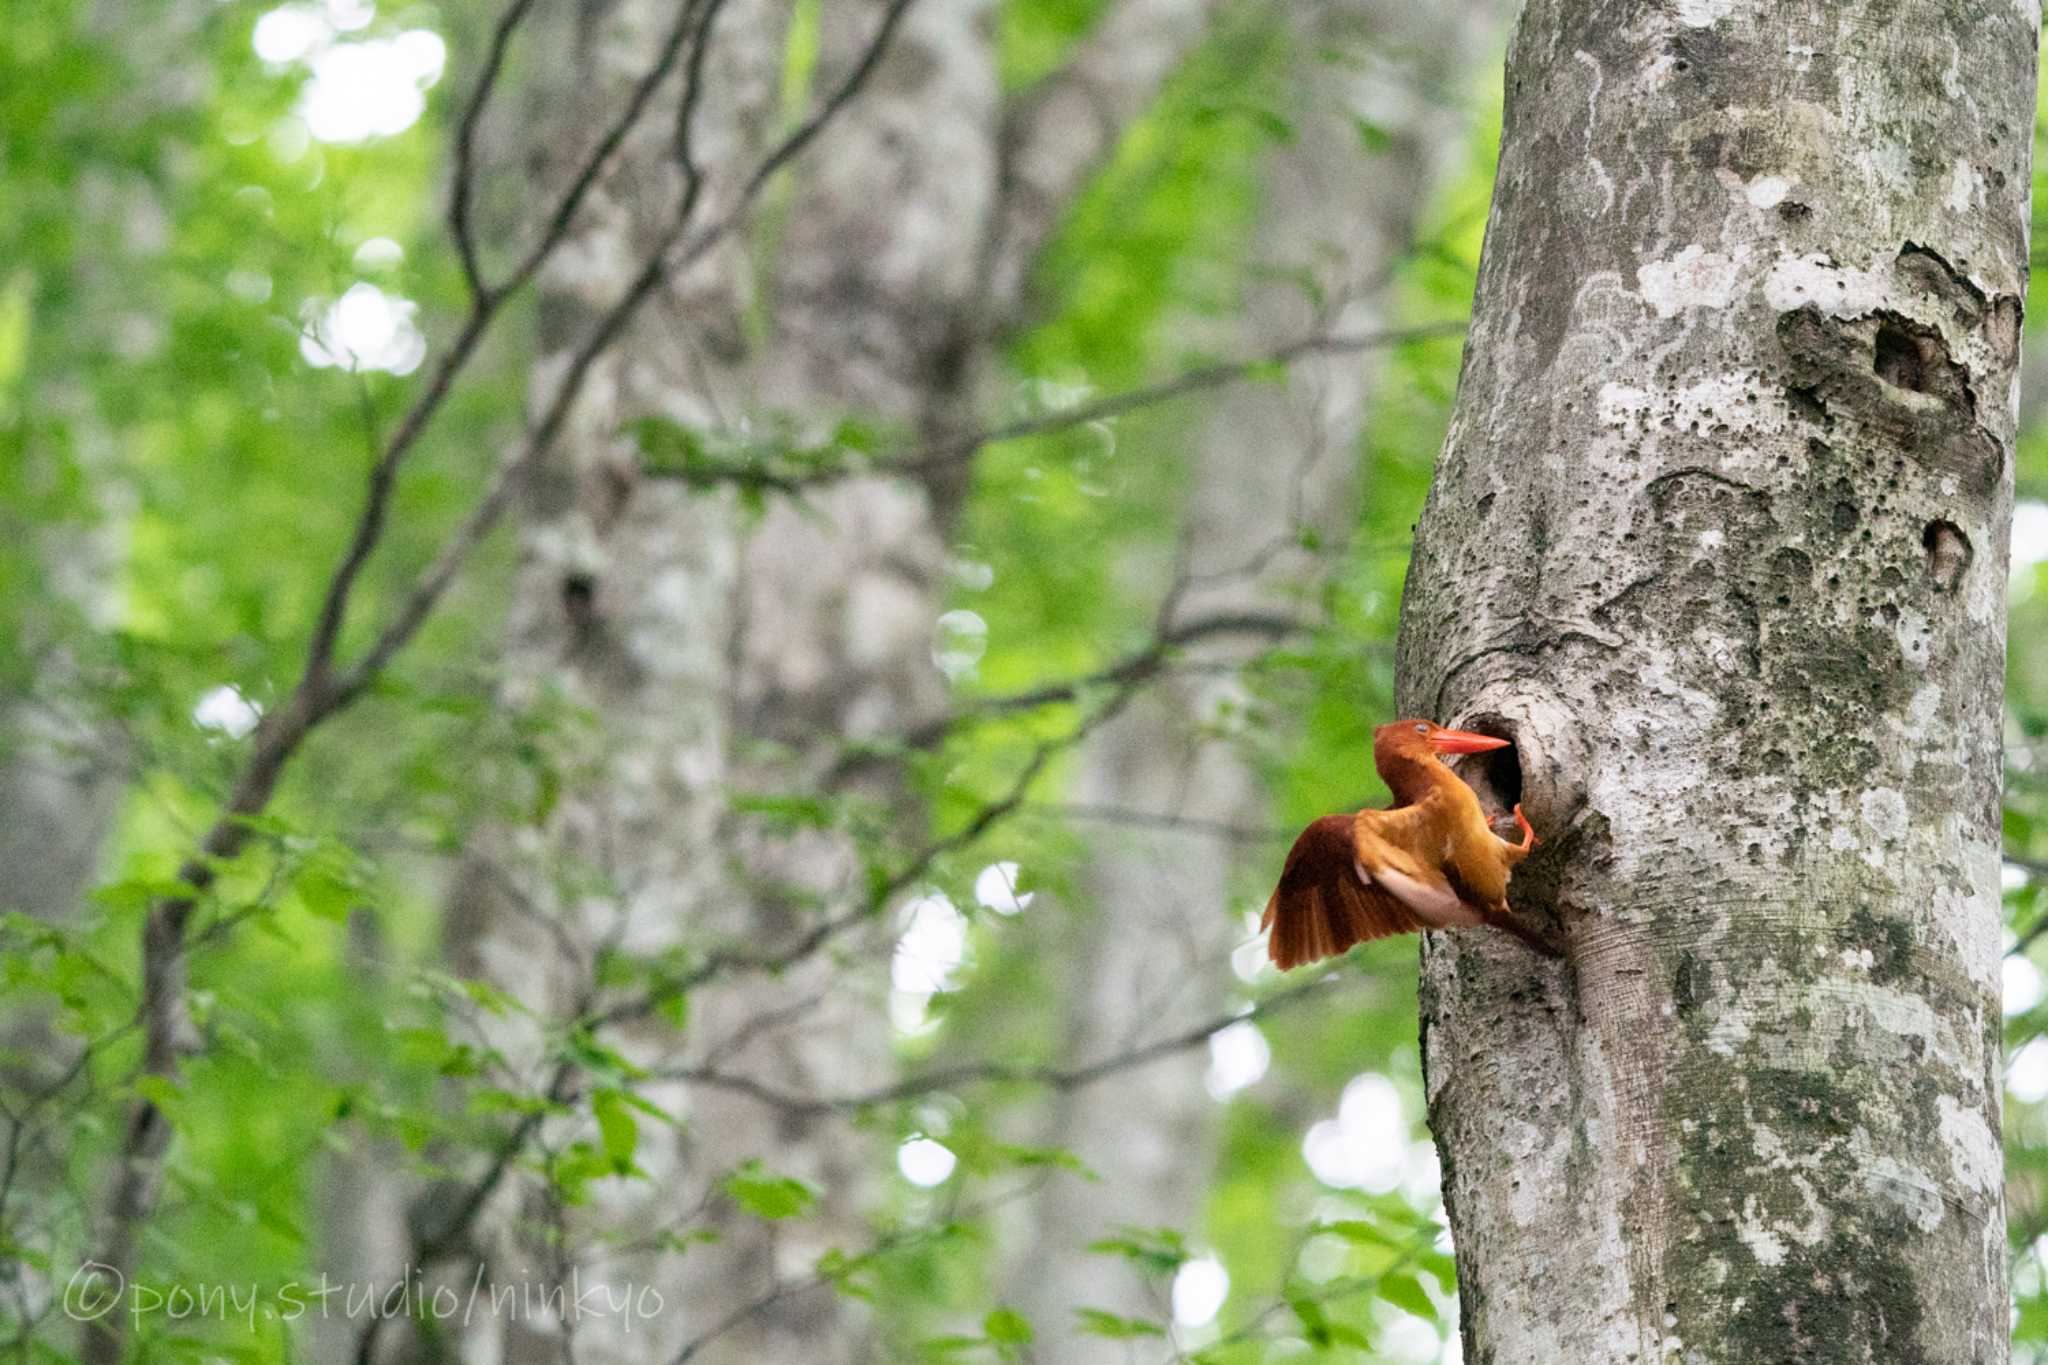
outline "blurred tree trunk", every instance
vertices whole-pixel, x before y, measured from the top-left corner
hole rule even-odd
[[[1641,6],[1531,0],[1509,56],[1503,154],[1458,403],[1414,552],[1400,646],[1402,710],[1511,732],[1518,748],[1474,776],[1496,803],[1522,799],[1546,844],[1517,877],[1517,903],[1557,913],[1570,958],[1543,963],[1501,936],[1432,935],[1424,950],[1425,1067],[1460,1269],[1468,1361],[2003,1361],[2008,1327],[2000,1137],[2000,707],[2020,296],[2025,286],[2038,17],[2034,6],[1811,5],[1708,0]]]
[[[1311,335],[1366,334],[1388,325],[1388,278],[1411,243],[1434,186],[1470,131],[1455,101],[1506,20],[1499,0],[1420,7],[1394,0],[1323,0],[1288,12],[1291,76],[1278,107],[1294,136],[1270,155],[1254,251],[1259,280],[1238,323],[1213,349],[1255,355]],[[1214,405],[1192,454],[1175,620],[1254,610],[1312,617],[1321,579],[1356,518],[1358,438],[1378,366],[1373,355],[1347,352],[1297,361],[1285,385],[1240,384]],[[1014,1297],[1063,1361],[1124,1360],[1124,1344],[1070,1334],[1078,1305],[1144,1318],[1159,1312],[1135,1278],[1120,1279],[1082,1249],[1120,1226],[1195,1225],[1212,1166],[1215,1103],[1205,1085],[1206,1054],[1196,1050],[1124,1075],[1114,1089],[1055,1096],[1040,1139],[1072,1149],[1103,1179],[1056,1183],[1034,1204],[1035,1226],[1013,1261]],[[1064,1054],[1083,1059],[1112,1054],[1212,1017],[1231,986],[1228,959],[1253,892],[1232,877],[1245,866],[1241,848],[1182,830],[1142,832],[1109,823],[1088,826],[1087,907],[1043,949],[1061,961]],[[1234,683],[1201,672],[1148,689],[1087,745],[1071,796],[1079,806],[1257,826],[1270,814],[1258,780],[1227,734]],[[1191,650],[1191,664],[1245,656],[1241,641]],[[1368,147],[1360,122],[1384,135]]]
[[[859,889],[854,849],[837,832],[775,832],[735,808],[734,792],[815,795],[849,739],[901,735],[938,714],[946,701],[931,654],[946,565],[942,532],[962,483],[843,482],[755,518],[736,497],[643,477],[621,427],[655,413],[696,431],[819,440],[846,414],[928,437],[969,429],[994,346],[1023,306],[1024,268],[1127,117],[1202,30],[1207,0],[1128,0],[1111,11],[1068,69],[1089,74],[1088,121],[1046,154],[1050,116],[1073,112],[1056,88],[1006,108],[995,67],[995,6],[981,0],[913,6],[877,71],[799,166],[775,250],[764,258],[739,239],[677,284],[604,362],[528,504],[506,666],[508,702],[536,713],[565,703],[588,718],[536,825],[510,821],[480,837],[450,908],[451,960],[557,1017],[575,1012],[600,944],[643,956],[729,944],[769,951],[795,941],[825,903]],[[551,1270],[658,1288],[669,1307],[655,1322],[582,1324],[577,1345],[616,1360],[661,1359],[837,1247],[860,1247],[872,1179],[888,1158],[829,1116],[776,1113],[751,1096],[670,1084],[640,1090],[685,1118],[678,1134],[641,1122],[640,1182],[601,1182],[587,1214],[568,1221],[541,1190],[506,1184],[479,1252],[494,1272],[521,1279],[548,1264],[543,1229],[568,1222],[613,1244],[710,1225],[724,1234],[716,1246],[628,1253],[568,1239]],[[880,921],[784,973],[693,994],[686,1033],[650,1021],[623,1046],[649,1067],[719,1048],[720,1064],[783,1093],[834,1093],[874,1083],[891,1063],[884,1001],[889,925]],[[668,115],[626,156],[547,284],[536,392],[545,393],[597,309],[623,286],[677,192]],[[720,14],[696,146],[712,220],[762,153],[779,112],[788,0],[733,0]],[[876,1358],[851,1302],[825,1291],[788,1296],[721,1335],[699,1360],[836,1362]],[[632,0],[585,20],[573,45],[579,90],[592,106],[614,107],[673,9]],[[756,1156],[824,1191],[816,1211],[788,1228],[761,1225],[716,1192],[732,1167]],[[840,81],[872,38],[885,5],[824,6],[816,88]],[[549,1324],[498,1322],[497,1359],[553,1358],[560,1348]],[[497,1022],[498,1042],[538,1072],[548,1039]],[[914,831],[917,816],[886,776],[867,784]],[[574,138],[547,152],[551,184],[574,171]]]
[[[58,923],[75,917],[80,897],[91,881],[120,790],[119,772],[106,754],[107,741],[66,713],[66,700],[76,683],[68,662],[53,661],[38,669],[24,693],[38,701],[0,701],[0,865],[11,869],[5,896],[6,908]],[[82,557],[74,544],[61,547],[67,563],[75,567]]]
[[[9,207],[0,217],[0,306],[9,354],[0,364],[0,671],[0,913],[19,913],[68,931],[80,926],[126,788],[132,753],[104,695],[111,653],[105,642],[124,622],[122,586],[134,501],[124,403],[103,393],[94,370],[129,339],[168,325],[160,271],[173,190],[168,159],[144,163],[97,132],[69,143],[64,153],[8,166]],[[52,1022],[56,1012],[24,990],[0,1023],[0,1149],[8,1153],[0,1222],[0,1301],[28,1322],[27,1304],[48,1302],[53,1292],[45,1274],[78,1202],[98,1196],[65,1185],[59,1143],[37,1138],[37,1109],[64,1089],[80,1054],[78,1039]],[[34,16],[26,49],[8,56],[8,77],[39,65],[98,65],[123,77],[111,84],[102,127],[164,126],[193,104],[199,86],[161,57],[187,41],[202,17],[190,3],[166,3],[141,20],[111,4],[85,3]],[[32,105],[31,95],[8,99],[9,110]],[[46,49],[59,23],[76,25]],[[88,1350],[101,1335],[80,1333]]]

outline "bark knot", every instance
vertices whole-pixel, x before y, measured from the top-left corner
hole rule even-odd
[[[1831,430],[1846,421],[1874,443],[1900,452],[1938,472],[1955,474],[1964,487],[1981,497],[1994,490],[2003,470],[2003,445],[1979,420],[1978,404],[1968,369],[1954,358],[1942,331],[1886,307],[1855,315],[1836,316],[1810,305],[1779,315],[1778,339],[1788,365],[1786,400],[1793,418]]]

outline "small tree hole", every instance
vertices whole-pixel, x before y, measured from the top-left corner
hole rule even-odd
[[[1875,339],[1874,371],[1881,380],[1898,388],[1914,392],[1925,392],[1927,388],[1927,361],[1920,340],[1905,328],[1888,319],[1881,324]]]
[[[1923,546],[1927,555],[1927,569],[1929,578],[1938,591],[1952,592],[1957,589],[1968,569],[1973,557],[1973,548],[1969,540],[1954,523],[1942,518],[1928,523],[1923,534]]]

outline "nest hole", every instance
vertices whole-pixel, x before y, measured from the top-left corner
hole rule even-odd
[[[1489,819],[1510,814],[1523,798],[1523,776],[1520,764],[1520,748],[1512,743],[1515,738],[1514,728],[1505,718],[1488,716],[1468,720],[1460,728],[1511,740],[1510,747],[1466,756],[1460,760],[1457,769],[1459,776],[1473,789]]]

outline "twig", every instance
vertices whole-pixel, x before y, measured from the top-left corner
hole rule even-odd
[[[1082,700],[1091,691],[1144,683],[1164,672],[1177,650],[1214,637],[1240,635],[1276,640],[1308,629],[1307,623],[1293,617],[1272,612],[1234,611],[1203,617],[1177,625],[1162,624],[1154,637],[1132,653],[1079,677],[1044,684],[1012,693],[964,699],[957,711],[918,725],[884,748],[871,743],[848,749],[825,774],[824,785],[833,786],[855,771],[889,760],[889,753],[898,749],[923,750],[933,747],[969,721]]]
[[[474,147],[477,130],[499,76],[511,38],[533,6],[534,0],[512,0],[494,26],[481,73],[460,118],[454,149],[454,168],[448,215],[450,233],[455,242],[467,286],[473,299],[489,292],[483,280],[469,214],[474,191]]]
[[[810,1096],[779,1090],[746,1076],[705,1066],[674,1067],[653,1073],[663,1077],[742,1093],[793,1116],[853,1112],[964,1085],[1016,1083],[1035,1085],[1060,1092],[1079,1090],[1124,1071],[1134,1069],[1204,1043],[1215,1034],[1237,1023],[1271,1017],[1327,989],[1338,976],[1327,975],[1273,993],[1250,1007],[1217,1016],[1181,1032],[1071,1069],[990,1062],[954,1065],[876,1089],[833,1096]]]
[[[1106,805],[1083,803],[1042,803],[1028,808],[1065,818],[1200,835],[1241,843],[1277,843],[1293,839],[1299,831],[1270,826],[1254,826],[1165,812],[1142,811]]]
[[[1040,742],[1003,795],[981,807],[962,827],[925,845],[900,868],[873,884],[867,893],[837,913],[822,919],[787,948],[765,954],[725,948],[715,949],[690,970],[596,1016],[591,1026],[607,1026],[646,1016],[667,1003],[727,973],[780,974],[796,966],[851,929],[876,917],[898,894],[924,876],[936,861],[977,841],[991,827],[1023,807],[1026,795],[1053,757],[1076,744],[1123,709],[1139,685],[1138,679],[1126,683],[1102,706],[1068,733]]]
[[[1048,434],[1118,417],[1150,406],[1236,382],[1259,371],[1317,355],[1349,353],[1464,333],[1464,321],[1451,320],[1355,334],[1319,334],[1303,337],[1257,356],[1196,367],[1170,378],[1091,401],[926,444],[897,455],[872,461],[850,458],[841,463],[783,469],[758,462],[736,461],[720,467],[695,464],[685,471],[650,466],[643,471],[648,478],[678,477],[697,484],[730,483],[793,494],[810,487],[863,477],[925,478],[974,457],[985,445]]]
[[[913,1228],[883,1236],[857,1257],[843,1262],[835,1275],[820,1272],[779,1282],[754,1299],[739,1305],[683,1345],[671,1360],[671,1365],[685,1365],[709,1345],[752,1318],[787,1299],[822,1288],[865,1264],[905,1245],[913,1245],[925,1239],[946,1235],[951,1226],[964,1220],[982,1217],[1009,1203],[1036,1193],[1049,1178],[1040,1176],[1005,1194],[955,1212],[939,1226]]]

